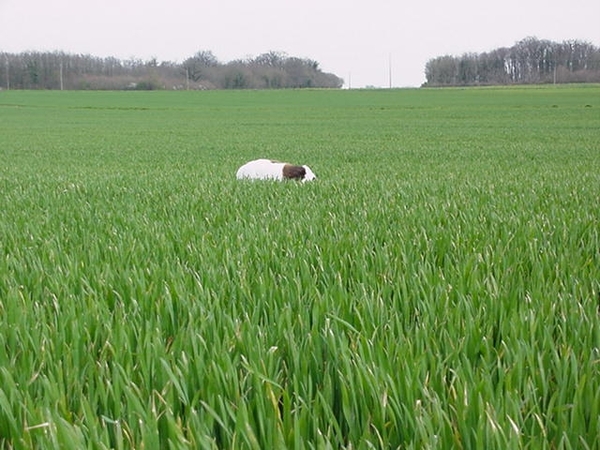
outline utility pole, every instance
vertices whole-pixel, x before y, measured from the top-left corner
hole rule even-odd
[[[392,57],[390,52],[389,56],[389,60],[388,62],[389,68],[389,89],[392,89]]]

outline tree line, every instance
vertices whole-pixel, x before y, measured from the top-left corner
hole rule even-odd
[[[159,62],[155,59],[145,61],[138,59],[121,60],[113,57],[99,57],[88,55],[72,54],[57,52],[44,52],[0,53],[0,89],[58,89],[81,90],[117,90],[194,89],[252,89],[275,88],[340,88],[344,81],[335,75],[323,72],[316,61],[304,58],[291,57],[281,52],[270,52],[254,57],[221,63],[211,51],[199,51],[181,63]]]
[[[575,40],[556,42],[529,37],[518,42],[510,48],[499,48],[489,52],[479,53],[466,53],[461,56],[439,56],[428,61],[425,68],[426,82],[423,86],[458,86],[558,83],[600,82],[600,48],[588,42]]]

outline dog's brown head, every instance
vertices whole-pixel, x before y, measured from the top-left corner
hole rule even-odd
[[[282,171],[284,179],[288,179],[303,180],[306,175],[306,169],[302,166],[298,166],[289,164],[285,164]]]

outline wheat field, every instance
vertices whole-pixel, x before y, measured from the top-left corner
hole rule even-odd
[[[557,87],[330,91],[117,92],[0,91],[0,447],[7,449],[50,448],[361,449],[378,448],[595,449],[600,445],[600,89],[598,85]],[[313,183],[236,181],[236,167],[259,156],[310,165],[320,179]]]

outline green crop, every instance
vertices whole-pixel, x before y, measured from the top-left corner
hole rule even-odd
[[[599,448],[600,437],[600,87],[587,85],[563,87],[353,91],[117,92],[0,92],[0,448],[295,448],[433,448]],[[237,181],[234,174],[238,166],[259,156],[310,165],[320,179],[311,184]]]

